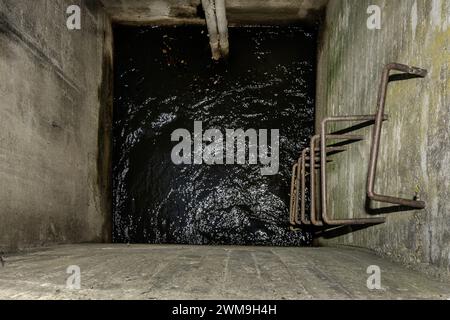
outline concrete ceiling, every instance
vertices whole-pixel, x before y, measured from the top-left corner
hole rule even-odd
[[[328,0],[226,0],[227,14],[229,25],[261,24],[289,24],[301,22],[315,22],[320,18]],[[100,0],[115,22],[139,24],[165,24],[184,23],[203,24],[204,20],[201,15],[201,0]]]

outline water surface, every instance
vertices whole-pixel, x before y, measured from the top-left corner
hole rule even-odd
[[[199,26],[180,27],[115,27],[115,70],[113,194],[113,242],[150,243],[264,245],[303,245],[309,243],[311,236],[306,231],[294,233],[289,231],[288,216],[291,168],[313,132],[314,106],[316,32],[298,27],[250,27],[230,29],[231,52],[228,61],[218,63],[211,60],[206,28]],[[171,151],[176,142],[171,142],[171,133],[177,128],[185,128],[192,132],[194,121],[202,121],[204,130],[216,127],[224,133],[226,129],[280,129],[280,172],[273,176],[261,176],[259,165],[187,165],[175,166],[171,160]]]

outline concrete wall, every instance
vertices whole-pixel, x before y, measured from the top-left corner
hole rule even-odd
[[[109,37],[109,21],[98,2],[71,0],[5,0],[0,2],[0,137],[0,252],[51,244],[109,240],[109,222],[108,179],[98,173],[108,171],[108,157],[109,141],[99,140],[99,135],[108,136],[107,127],[111,94],[108,87],[110,73],[111,51],[104,39]],[[66,27],[66,9],[71,3],[80,5],[82,12],[82,30],[70,32]]]
[[[390,118],[383,130],[376,190],[388,195],[401,196],[412,199],[416,191],[420,189],[420,198],[428,203],[425,210],[390,213],[386,224],[355,232],[323,243],[342,243],[371,248],[389,257],[425,271],[443,276],[448,275],[450,268],[450,98],[450,2],[443,0],[331,0],[327,10],[327,18],[319,54],[317,125],[325,115],[345,115],[375,113],[377,93],[383,65],[390,62],[397,62],[425,68],[430,72],[427,78],[393,82],[390,87],[387,102],[387,112]],[[359,131],[367,135],[368,141],[353,145],[351,151],[336,158],[337,163],[330,165],[330,207],[333,215],[337,217],[363,216],[367,213],[365,188],[369,154],[370,128]],[[369,30],[366,26],[368,5],[379,5],[382,10],[382,30]],[[386,207],[377,203],[374,208]]]
[[[198,14],[198,8],[202,0],[100,0],[108,13],[115,22],[137,24],[143,24],[150,23],[159,25],[169,23],[169,24],[178,23],[186,23],[195,24],[204,23],[204,20]]]
[[[227,15],[228,21],[231,26],[245,24],[288,24],[303,21],[314,22],[321,18],[323,10],[328,0],[226,0]],[[201,11],[201,0],[101,0],[110,16],[114,21],[122,23],[141,24],[176,24],[180,23],[195,24],[204,24],[205,21]]]

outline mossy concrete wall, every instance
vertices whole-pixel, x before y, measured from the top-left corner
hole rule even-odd
[[[372,114],[376,112],[377,93],[383,67],[386,63],[397,62],[425,68],[430,72],[426,78],[392,82],[389,88],[386,113],[390,116],[383,128],[376,186],[375,190],[383,194],[403,197],[412,199],[418,190],[421,199],[427,202],[426,210],[413,210],[389,213],[385,224],[346,234],[334,239],[322,240],[323,243],[341,243],[366,247],[416,268],[446,276],[450,269],[450,31],[450,2],[442,0],[331,0],[328,6],[318,58],[318,89],[317,130],[321,119],[326,116]],[[329,198],[331,214],[336,217],[350,217],[363,216],[374,211],[367,208],[366,181],[370,151],[371,127],[359,131],[367,136],[367,141],[352,145],[347,153],[335,157],[336,162],[329,166]],[[378,5],[381,9],[381,30],[369,30],[366,23],[370,15],[366,12],[370,5]],[[383,208],[388,205],[372,204],[373,209]]]
[[[109,89],[111,60],[110,22],[99,3],[95,1],[67,0],[6,0],[0,2],[0,179],[0,251],[13,251],[26,248],[61,243],[75,243],[91,241],[106,241],[109,237],[108,224],[110,220],[108,181],[101,174],[108,171],[109,142],[101,137],[108,137],[107,117],[109,113],[111,94]],[[67,7],[73,3],[81,7],[81,30],[68,30],[66,26]],[[106,122],[106,128],[98,125]]]

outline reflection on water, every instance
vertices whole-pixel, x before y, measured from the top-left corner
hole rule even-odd
[[[309,243],[311,236],[306,232],[291,233],[288,228],[288,215],[291,167],[313,133],[316,32],[296,27],[230,28],[231,53],[228,61],[219,63],[211,61],[206,28],[198,26],[180,27],[115,27],[115,70],[113,200],[113,237],[115,242],[152,243],[288,245],[301,245]],[[223,132],[227,129],[280,129],[280,172],[273,176],[261,176],[261,165],[187,165],[175,166],[171,160],[171,151],[176,142],[171,142],[171,133],[178,128],[186,128],[193,134],[194,121],[203,121],[203,129],[217,128]]]

